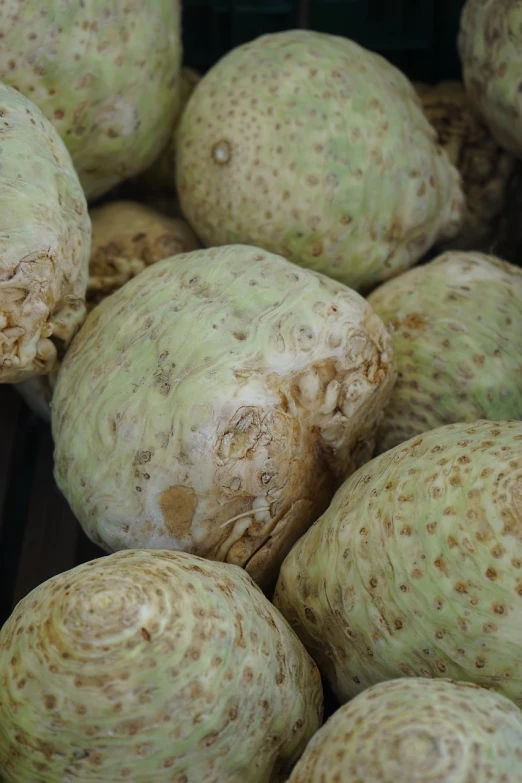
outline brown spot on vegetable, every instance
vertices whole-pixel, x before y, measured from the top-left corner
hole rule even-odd
[[[454,586],[455,591],[460,594],[466,594],[468,591],[468,585],[463,582],[456,582]]]
[[[165,526],[169,532],[178,539],[182,539],[190,535],[192,530],[192,523],[198,504],[198,499],[194,490],[190,487],[182,485],[177,485],[169,488],[162,493],[160,499],[160,505],[162,512]]]
[[[417,331],[422,331],[429,327],[429,322],[422,314],[414,313],[400,320],[396,319],[392,319],[390,323],[395,330],[402,329]]]

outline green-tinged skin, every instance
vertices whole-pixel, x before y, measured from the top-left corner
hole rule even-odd
[[[118,3],[100,0],[5,0],[0,5],[0,28],[2,32],[2,45],[0,49],[0,79],[15,87],[37,104],[56,127],[68,147],[88,199],[93,200],[127,178],[147,168],[157,157],[167,142],[179,108],[180,70],[181,65],[180,0],[126,0]]]
[[[288,783],[363,783],[501,783],[519,783],[521,779],[522,745],[522,711],[506,698],[469,683],[414,678],[375,685],[337,711],[312,739],[289,779]]]
[[[279,565],[293,543],[326,508],[338,483],[371,456],[376,428],[396,377],[391,337],[362,296],[332,280],[296,266],[277,256],[244,245],[190,252],[155,263],[94,309],[65,357],[57,381],[52,405],[56,481],[88,535],[108,551],[139,547],[177,549],[243,566],[263,586],[276,577]]]
[[[57,361],[57,352],[63,352],[85,317],[85,302],[91,235],[91,226],[84,195],[69,154],[58,134],[37,107],[15,90],[0,82],[0,383],[14,383],[49,372]]]
[[[522,422],[483,422],[447,425],[420,436],[372,460],[344,483],[326,513],[295,545],[283,564],[274,601],[301,638],[343,702],[373,684],[403,676],[448,677],[492,687],[522,706]]]
[[[501,146],[522,159],[522,94],[520,90],[522,62],[522,0],[468,0],[462,11],[458,44],[464,80],[469,97],[475,109],[482,117]]]
[[[463,206],[460,177],[444,151],[437,145],[435,132],[424,115],[413,86],[402,73],[384,59],[347,39],[301,29],[263,36],[228,53],[200,80],[182,117],[176,151],[177,187],[183,212],[202,241],[209,246],[246,242],[279,253],[300,265],[326,274],[360,291],[413,265],[438,240],[457,231]]]
[[[86,293],[86,306],[88,311],[92,310],[97,304],[144,270],[147,266],[167,257],[195,249],[200,246],[193,232],[184,220],[167,217],[143,204],[130,201],[114,201],[91,209],[92,236],[88,283]],[[52,373],[30,379],[15,386],[29,407],[44,420],[50,421],[52,392],[59,366],[58,362]]]
[[[240,568],[205,561],[184,553],[135,551],[100,558],[52,578],[24,597],[0,632],[0,776],[4,783],[115,783],[126,780],[138,783],[282,783],[308,741],[322,723],[322,689],[317,669],[281,616]]]
[[[418,434],[445,424],[486,419],[495,420],[522,419],[522,269],[490,256],[477,253],[448,252],[429,263],[406,273],[376,289],[367,299],[391,331],[396,354],[399,377],[379,428],[377,446],[380,453]]]

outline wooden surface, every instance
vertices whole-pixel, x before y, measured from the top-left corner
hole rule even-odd
[[[56,487],[53,477],[53,461],[50,428],[31,413],[17,393],[9,386],[0,385],[0,625],[5,621],[17,601],[39,584],[52,576],[103,554],[82,532],[66,501]]]

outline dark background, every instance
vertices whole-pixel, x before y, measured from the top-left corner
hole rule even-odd
[[[460,15],[465,0],[213,0],[184,0],[184,30],[185,64],[204,71],[214,64],[229,49],[265,33],[298,27],[305,27],[352,38],[364,46],[380,53],[399,67],[412,79],[432,82],[460,76],[460,69],[456,46]]]

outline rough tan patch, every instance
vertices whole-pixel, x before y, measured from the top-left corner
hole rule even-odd
[[[413,313],[401,320],[394,320],[392,323],[395,329],[402,328],[413,330],[423,331],[429,327],[429,321],[422,315],[417,313]]]
[[[182,485],[176,485],[169,488],[162,493],[160,500],[160,505],[162,512],[165,526],[169,532],[173,534],[176,538],[185,538],[191,534],[192,521],[198,505],[198,497],[192,488]]]

